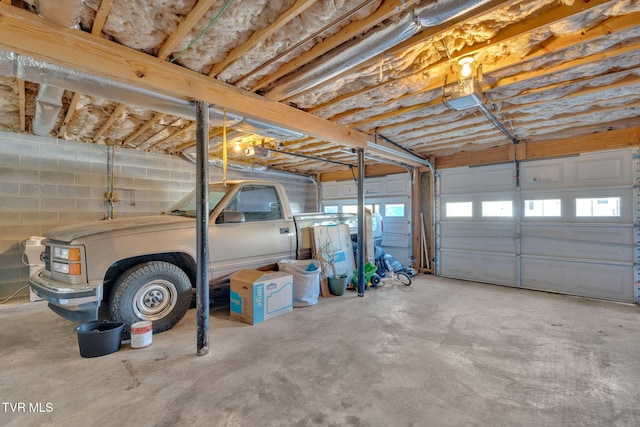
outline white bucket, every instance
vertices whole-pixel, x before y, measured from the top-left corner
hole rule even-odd
[[[135,323],[131,325],[131,340],[130,342],[131,348],[142,348],[147,346],[152,343],[152,321],[141,321]]]

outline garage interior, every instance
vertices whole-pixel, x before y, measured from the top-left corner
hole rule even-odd
[[[280,0],[276,1],[200,0],[129,2],[117,0],[1,0],[0,7],[0,335],[2,339],[2,419],[9,425],[81,425],[92,419],[106,423],[252,425],[638,425],[640,416],[635,397],[640,389],[637,305],[640,301],[640,49],[640,2],[633,0],[439,0]],[[73,322],[60,318],[28,292],[29,267],[23,257],[26,241],[57,226],[161,213],[194,188],[197,174],[196,102],[208,103],[207,145],[209,180],[261,178],[283,182],[297,212],[347,210],[363,190],[365,202],[384,218],[383,249],[420,272],[411,287],[388,286],[368,290],[364,299],[351,292],[252,327],[230,319],[222,297],[211,305],[211,354],[194,356],[195,309],[174,328],[155,337],[151,346],[91,359],[79,358]],[[364,156],[364,170],[358,170],[358,156]]]

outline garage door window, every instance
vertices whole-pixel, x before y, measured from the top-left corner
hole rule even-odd
[[[620,217],[620,197],[615,197],[613,198],[582,198],[576,199],[576,217]]]
[[[450,202],[445,205],[445,212],[446,217],[450,218],[461,217],[472,217],[473,212],[472,207],[472,202]]]
[[[524,205],[524,217],[561,217],[561,199],[549,199],[547,200],[525,200]]]
[[[482,217],[513,217],[513,205],[512,201],[482,201]]]
[[[386,218],[387,217],[404,217],[405,215],[405,204],[403,203],[401,204],[386,204],[384,209]]]

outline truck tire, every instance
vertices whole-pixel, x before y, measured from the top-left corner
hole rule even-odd
[[[159,261],[152,261],[139,264],[131,268],[119,277],[115,284],[110,297],[109,311],[112,319],[125,323],[124,334],[128,336],[132,323],[145,320],[152,321],[154,334],[170,329],[180,321],[187,311],[191,302],[191,283],[185,272],[175,265],[167,262]]]

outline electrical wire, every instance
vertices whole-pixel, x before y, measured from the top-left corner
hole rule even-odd
[[[196,43],[199,41],[210,28],[218,19],[230,4],[232,0],[227,0],[225,4],[221,9],[209,23],[196,38],[192,40],[189,44],[176,55],[172,57],[172,58],[168,61],[172,63],[179,58]]]
[[[0,301],[0,305],[4,304],[10,300],[14,297],[21,291],[26,288],[30,286],[28,284],[20,288],[16,291],[10,296],[6,299],[2,301]]]

